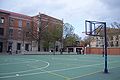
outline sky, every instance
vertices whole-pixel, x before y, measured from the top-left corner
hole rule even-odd
[[[103,21],[107,22],[107,26],[110,26],[111,23],[117,21],[115,22],[120,22],[120,0],[0,0],[0,9],[2,9],[14,12],[20,13],[31,16],[37,15],[40,12],[54,17],[62,20],[63,18],[64,23],[68,23],[72,25],[73,25],[74,29],[75,29],[74,32],[79,35],[79,36],[83,38],[85,35],[85,33],[81,33],[85,31],[84,23],[85,25],[85,20],[98,21]]]

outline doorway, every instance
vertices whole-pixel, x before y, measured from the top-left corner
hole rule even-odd
[[[2,52],[3,48],[3,42],[0,42],[0,54]]]

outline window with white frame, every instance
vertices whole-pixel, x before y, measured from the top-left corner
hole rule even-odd
[[[5,23],[5,18],[4,17],[0,17],[0,22],[1,24]]]

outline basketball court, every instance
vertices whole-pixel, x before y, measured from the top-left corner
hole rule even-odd
[[[103,55],[0,55],[0,80],[119,80],[120,78],[120,74],[119,76],[120,70],[120,56],[109,55],[108,58],[108,69],[109,73],[104,73],[104,57],[101,56]]]
[[[107,45],[106,22],[87,21],[86,19],[85,24],[86,32],[85,30],[86,35],[93,36],[99,36],[104,38],[104,54],[105,56],[103,58],[103,54],[99,55],[75,55],[66,55],[65,54],[69,54],[66,52],[67,53],[63,53],[64,55],[40,55],[37,52],[33,53],[37,55],[0,55],[0,80],[119,80],[120,78],[120,74],[119,76],[120,70],[120,55],[107,55]],[[104,34],[98,34],[102,29],[104,32]],[[47,52],[50,54],[52,53]],[[43,54],[45,53],[40,53]]]

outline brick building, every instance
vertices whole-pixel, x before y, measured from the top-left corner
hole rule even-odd
[[[120,29],[118,28],[119,29],[108,28],[107,31],[107,39],[108,47],[116,47],[114,48],[119,47],[120,47]],[[93,47],[103,47],[104,43],[104,38],[99,36],[95,36],[95,38],[94,36],[90,44],[92,48]],[[103,33],[102,31],[101,33]]]
[[[38,35],[38,36],[35,36],[39,38],[39,35],[40,35],[40,47],[40,51],[49,51],[55,49],[53,48],[57,49],[54,51],[59,51],[60,50],[62,46],[61,47],[62,44],[60,40],[61,38],[62,40],[63,30],[63,21],[50,16],[43,14],[39,14],[41,15],[37,15],[33,17],[34,24],[32,25],[37,26],[38,26],[37,29],[38,32],[39,32],[39,31],[40,29],[40,33],[41,34],[38,33]],[[49,48],[45,48],[44,44],[45,40],[42,38],[45,37],[50,36],[48,35],[45,36],[46,33],[49,32],[55,32],[58,27],[59,27],[59,30],[60,28],[62,32],[59,34],[59,40],[57,40],[55,41],[55,45],[54,47],[54,42],[50,41],[49,44]]]
[[[0,52],[6,51],[7,46],[7,42],[8,38],[7,36],[9,35],[7,35],[9,23],[9,13],[3,12],[0,11]]]
[[[15,53],[20,53],[22,51],[33,51],[31,50],[37,51],[38,48],[37,44],[38,44],[37,42],[39,29],[39,25],[41,22],[41,25],[42,31],[46,30],[46,26],[49,25],[49,29],[54,30],[52,29],[55,24],[60,24],[62,27],[62,21],[52,17],[48,16],[44,14],[41,14],[41,21],[39,21],[39,17],[37,16],[29,16],[22,14],[12,12],[3,10],[0,9],[0,52],[6,52],[11,48],[12,48],[12,52]],[[41,34],[43,34],[42,32]],[[42,46],[42,43],[41,44]]]
[[[120,29],[118,28],[107,28],[107,40],[108,54],[109,54],[116,55],[114,54],[120,55]],[[104,38],[99,36],[97,36],[93,37],[94,38],[90,41],[90,45],[91,46],[87,47],[86,52],[88,54],[102,54],[103,53],[104,43]]]

